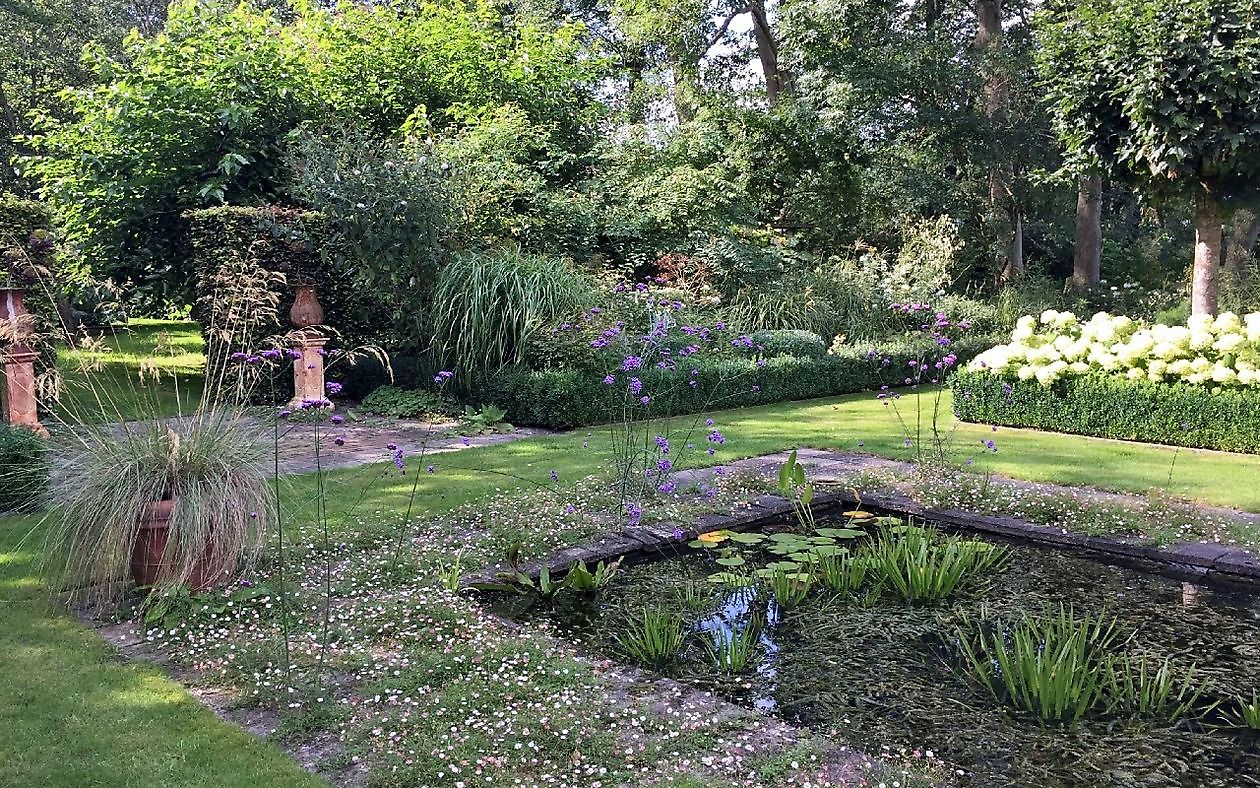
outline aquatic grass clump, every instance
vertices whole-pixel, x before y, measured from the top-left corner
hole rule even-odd
[[[1182,671],[1174,667],[1170,658],[1161,662],[1143,657],[1123,656],[1106,662],[1107,678],[1107,692],[1110,698],[1109,711],[1147,717],[1159,717],[1176,721],[1192,711],[1204,692],[1204,685],[1195,683],[1196,673],[1194,665]]]
[[[813,587],[813,576],[808,573],[779,567],[772,570],[763,578],[771,590],[777,605],[784,610],[792,609],[800,605],[808,596]]]
[[[1110,687],[1108,652],[1117,641],[1116,621],[1087,616],[1078,619],[1071,609],[1061,606],[1057,614],[1026,615],[1013,625],[997,620],[965,621],[957,633],[963,669],[967,676],[996,699],[1032,714],[1045,723],[1074,723],[1087,713],[1105,705]]]
[[[1237,697],[1232,708],[1226,710],[1225,717],[1231,727],[1248,731],[1260,737],[1260,691],[1253,691],[1250,700],[1243,696]]]
[[[738,629],[724,629],[713,632],[705,644],[705,649],[710,661],[719,671],[730,674],[742,673],[749,669],[756,660],[761,629],[753,623]]]
[[[925,604],[939,601],[975,580],[1002,566],[1009,556],[1009,550],[981,541],[964,539],[956,536],[941,537],[937,529],[924,526],[903,525],[881,528],[879,538],[869,553],[870,569],[892,590],[909,604]]]
[[[686,635],[682,618],[676,612],[660,609],[645,609],[641,619],[632,619],[624,631],[614,636],[626,655],[645,667],[660,668],[674,661],[682,649]]]
[[[846,553],[819,556],[815,563],[816,574],[819,580],[830,589],[845,594],[855,594],[862,586],[866,578],[871,564],[867,556],[856,556]]]

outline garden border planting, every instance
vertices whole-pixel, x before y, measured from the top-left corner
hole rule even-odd
[[[1260,454],[1260,390],[1242,388],[1214,390],[1208,387],[1179,383],[1157,383],[1099,374],[1061,379],[1048,386],[1035,381],[978,371],[960,370],[952,377],[954,415],[962,421],[1198,448]]]

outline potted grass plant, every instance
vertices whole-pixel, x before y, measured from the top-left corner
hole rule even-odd
[[[129,576],[139,585],[158,592],[182,586],[196,592],[224,583],[250,567],[261,551],[274,508],[267,448],[260,439],[257,424],[241,410],[207,410],[187,418],[112,425],[80,426],[74,430],[74,447],[58,456],[58,505],[50,517],[48,553],[61,586],[102,603],[117,597]]]

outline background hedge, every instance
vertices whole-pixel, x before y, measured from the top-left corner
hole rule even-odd
[[[24,199],[8,195],[0,195],[0,246],[15,243],[25,245],[32,231],[37,229],[52,230],[51,214],[43,203]]]
[[[1034,381],[1022,381],[989,373],[963,371],[952,378],[954,413],[960,420],[1016,427],[1023,427],[1109,438],[1260,454],[1260,392],[1255,389],[1213,389],[1181,383],[1155,383],[1099,374],[1064,379],[1047,388]]]
[[[210,348],[209,303],[223,295],[216,292],[215,281],[218,271],[250,260],[266,272],[282,274],[284,278],[260,276],[256,284],[275,293],[280,304],[274,320],[262,321],[232,346],[229,351],[257,350],[267,338],[293,329],[287,317],[294,298],[293,284],[304,280],[314,284],[325,315],[325,323],[340,334],[328,347],[356,348],[365,345],[387,346],[394,340],[388,326],[373,315],[388,314],[389,308],[373,299],[372,294],[354,286],[353,277],[338,268],[327,248],[327,223],[320,213],[279,206],[244,207],[228,206],[186,212],[193,258],[196,299],[192,316],[199,321]],[[379,364],[366,364],[360,370],[341,370],[357,384],[346,393],[361,396],[388,379]],[[219,352],[207,354],[216,361],[226,358],[226,353]],[[291,381],[280,375],[277,383],[291,388]],[[337,378],[338,370],[334,368],[329,377]],[[279,389],[283,397],[288,389]]]
[[[783,356],[767,359],[763,367],[746,360],[701,361],[675,373],[656,369],[641,371],[645,392],[653,396],[653,410],[662,416],[840,395],[905,383],[909,362],[940,351],[921,342],[903,342],[890,346],[856,345],[818,358]],[[568,369],[534,370],[508,367],[489,378],[473,392],[472,400],[494,404],[505,409],[512,424],[560,429],[604,423],[622,407],[623,387],[603,385],[604,371]],[[992,337],[974,337],[953,346],[961,363],[992,345]],[[695,388],[688,384],[691,368],[700,370]]]

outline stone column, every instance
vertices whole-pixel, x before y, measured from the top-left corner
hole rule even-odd
[[[329,338],[311,329],[305,329],[297,333],[294,350],[301,355],[294,358],[294,398],[290,404],[290,408],[300,408],[302,403],[328,399],[325,388],[323,348]],[[328,409],[333,407],[329,400]]]
[[[4,371],[3,409],[4,419],[11,425],[27,428],[44,437],[48,437],[48,432],[39,421],[35,385],[35,362],[38,357],[38,353],[23,345],[18,345],[0,352],[0,363]]]
[[[304,402],[327,400],[324,373],[324,346],[328,340],[327,336],[312,327],[323,323],[324,314],[316,296],[314,286],[302,285],[296,287],[295,301],[290,311],[290,321],[297,329],[294,349],[298,355],[294,356],[294,398],[290,404],[290,408],[300,408]],[[333,408],[330,401],[328,407]]]
[[[31,318],[24,305],[24,291],[20,288],[0,288],[0,319],[4,320],[0,328],[0,336],[9,343],[0,353],[0,363],[3,367],[4,386],[0,396],[0,407],[5,421],[12,425],[30,429],[44,437],[48,436],[47,431],[39,421],[35,382],[35,362],[39,355],[26,344],[32,332]]]

